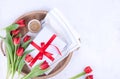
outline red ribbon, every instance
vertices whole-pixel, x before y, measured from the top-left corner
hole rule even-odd
[[[56,37],[55,33],[53,36],[52,34],[52,36],[46,44],[43,42],[41,42],[41,46],[38,46],[36,43],[32,41],[31,44],[32,45],[38,50],[39,50],[39,52],[31,62],[30,64],[31,68],[35,62],[39,59],[42,60],[43,56],[44,55],[50,59],[52,61],[54,61],[54,58],[51,56],[54,54],[47,52],[46,53],[46,49],[47,49],[50,44],[51,46],[51,44]],[[60,55],[61,55],[61,54],[59,50],[56,46],[53,45],[58,51]]]

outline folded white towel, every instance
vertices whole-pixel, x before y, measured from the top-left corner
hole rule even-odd
[[[61,57],[63,58],[60,59],[55,63],[51,65],[51,69],[47,72],[45,73],[47,74],[53,69],[54,69],[55,66],[66,57],[67,57],[70,52],[72,52],[80,47],[80,39],[79,41],[80,37],[78,34],[73,28],[70,24],[64,17],[60,12],[60,11],[55,8],[50,11],[48,13],[45,18],[42,22],[43,22],[42,26],[44,27],[49,26],[50,29],[52,29],[67,42],[67,49],[63,52],[61,53],[65,53],[67,54]]]

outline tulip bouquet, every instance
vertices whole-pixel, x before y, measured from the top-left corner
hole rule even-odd
[[[11,77],[12,79],[14,78],[14,74],[15,74],[17,70],[18,72],[19,76],[25,64],[25,63],[24,59],[25,60],[28,62],[32,60],[33,58],[28,54],[33,51],[33,49],[25,51],[25,50],[31,41],[32,41],[30,36],[26,35],[28,36],[26,36],[22,39],[21,39],[22,34],[20,33],[20,29],[18,28],[22,28],[26,26],[25,24],[25,20],[20,20],[15,23],[3,29],[6,31],[6,36],[5,38],[1,36],[0,37],[4,41],[6,50],[7,62],[7,77],[5,78],[9,79],[11,75]],[[42,74],[47,70],[49,66],[46,62],[45,60],[44,62],[39,65],[35,66],[31,71],[31,72],[24,76],[22,79],[27,79],[35,77]]]

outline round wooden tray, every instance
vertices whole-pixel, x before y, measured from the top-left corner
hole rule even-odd
[[[48,75],[45,75],[45,74],[38,77],[32,79],[46,79],[52,77],[56,75],[60,72],[66,67],[70,60],[72,55],[72,52],[58,64],[57,65]],[[37,11],[35,11],[27,13],[26,13],[18,18],[16,19],[14,23],[19,20],[22,19],[26,20],[25,21],[26,26],[30,20],[35,19],[40,20],[44,19],[47,13],[47,11],[41,10]],[[27,66],[26,64],[23,68],[22,73],[23,74],[25,75],[29,73],[30,71],[28,67]],[[28,28],[26,27],[20,29],[22,34],[23,35],[24,35],[28,32]],[[2,44],[4,43],[1,42],[1,47],[0,47],[3,53],[4,54],[5,54],[3,49],[3,45]]]

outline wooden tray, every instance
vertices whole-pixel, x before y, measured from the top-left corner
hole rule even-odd
[[[38,77],[32,79],[46,79],[52,77],[56,75],[60,72],[66,67],[70,60],[72,55],[72,52],[58,64],[48,75],[45,75],[45,74]],[[30,20],[35,19],[41,20],[44,19],[47,13],[47,11],[41,10],[39,11],[35,11],[27,13],[26,13],[18,18],[16,19],[14,23],[19,20],[21,19],[25,19],[26,23],[25,22],[26,26]],[[23,68],[22,73],[23,74],[25,75],[29,73],[30,71],[28,67],[27,66],[26,64]],[[28,28],[26,27],[22,28],[21,27],[21,31],[22,35],[24,35],[28,32]],[[0,47],[4,55],[5,55],[5,51],[3,49],[3,44],[2,40],[0,45],[2,46]]]

